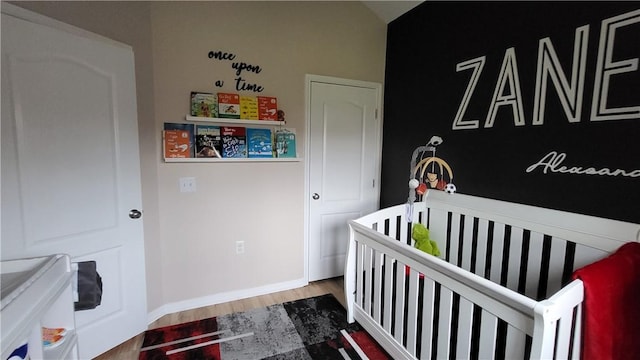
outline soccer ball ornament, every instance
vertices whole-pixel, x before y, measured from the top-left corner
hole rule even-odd
[[[454,194],[456,191],[456,187],[453,183],[449,183],[445,186],[444,191],[449,194]]]

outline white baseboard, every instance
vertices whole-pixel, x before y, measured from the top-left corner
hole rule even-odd
[[[182,311],[229,302],[262,295],[299,288],[308,285],[308,282],[302,278],[296,280],[263,286],[253,288],[234,291],[207,296],[166,304],[148,313],[148,323],[149,325],[163,316]]]

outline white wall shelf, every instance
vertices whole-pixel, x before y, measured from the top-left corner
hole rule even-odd
[[[164,158],[165,163],[235,163],[258,162],[300,162],[302,158],[296,157],[294,158]],[[249,125],[254,126],[282,126],[287,123],[284,121],[255,120],[219,118],[201,117],[186,115],[185,117],[187,121],[194,122],[204,122],[221,124]]]
[[[251,162],[298,162],[302,160],[297,157],[295,158],[164,158],[165,162],[170,163],[228,163]]]
[[[186,120],[194,122],[206,122],[226,124],[242,124],[246,125],[267,126],[282,126],[287,123],[284,121],[256,120],[237,119],[221,118],[200,117],[194,116],[186,115]]]

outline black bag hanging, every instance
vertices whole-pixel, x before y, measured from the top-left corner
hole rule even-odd
[[[96,269],[96,262],[94,261],[78,262],[78,278],[77,282],[78,296],[78,301],[74,303],[75,311],[93,309],[101,304],[102,292],[102,280]]]

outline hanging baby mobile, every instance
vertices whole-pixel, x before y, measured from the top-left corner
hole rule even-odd
[[[425,195],[429,189],[441,190],[451,194],[456,193],[456,188],[453,182],[453,171],[447,162],[436,156],[436,147],[444,142],[440,136],[433,136],[427,144],[419,147],[414,150],[411,162],[411,168],[409,186],[409,194],[408,203],[413,203],[417,197],[421,197]]]

